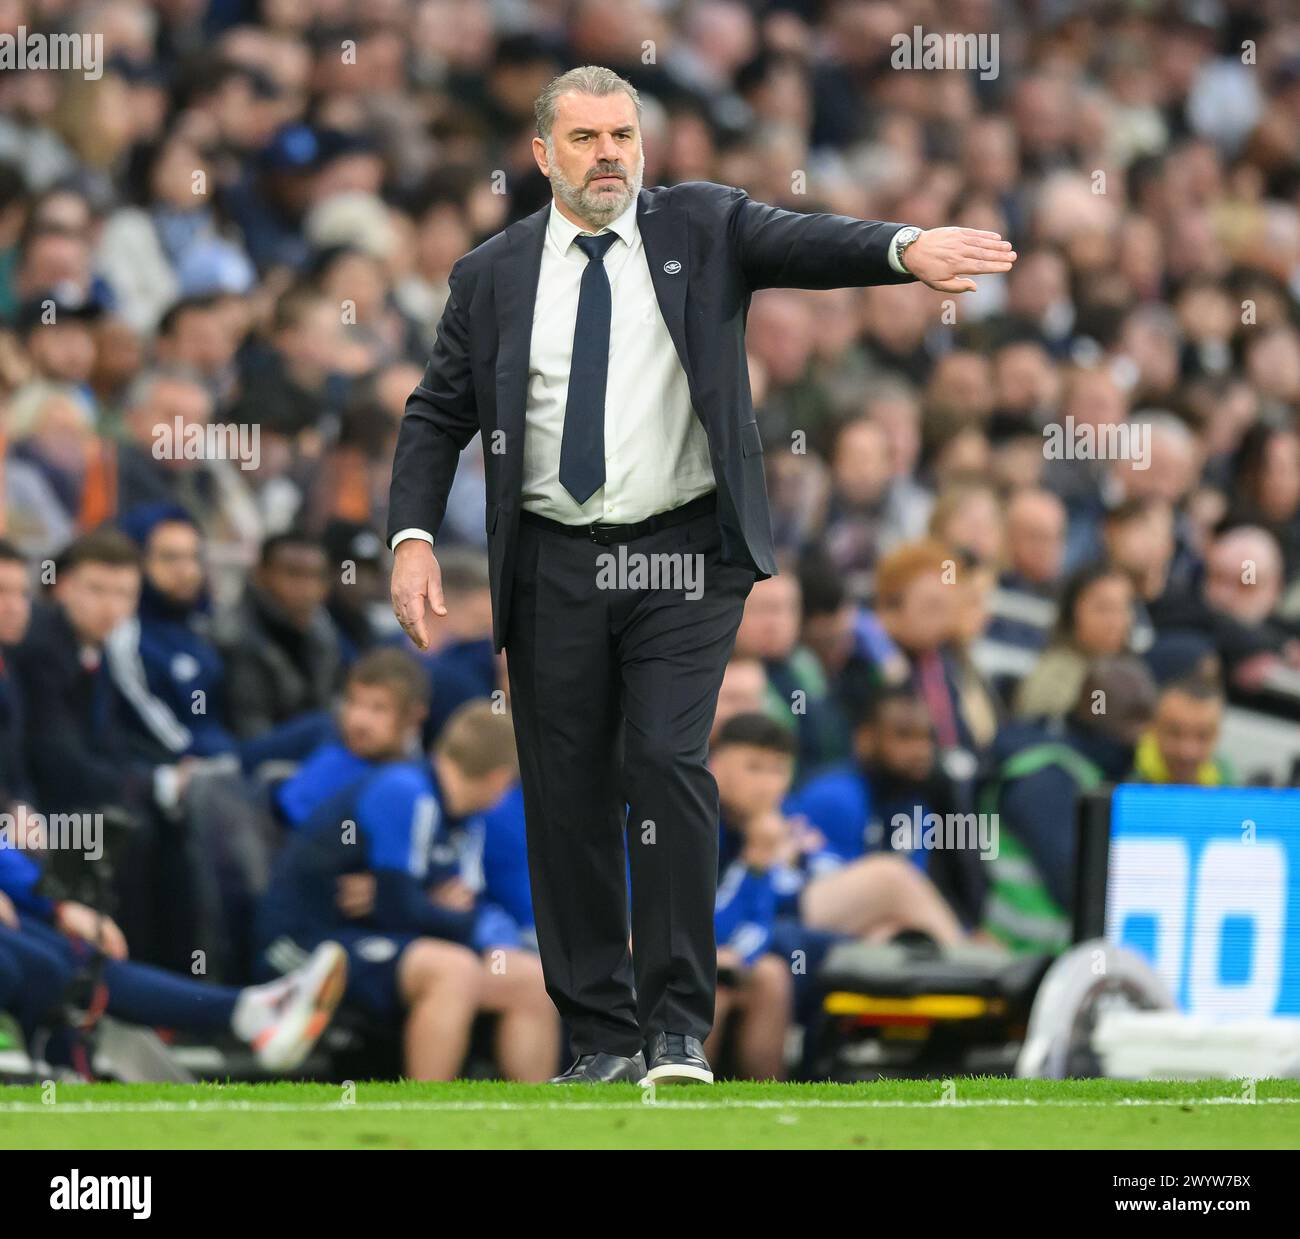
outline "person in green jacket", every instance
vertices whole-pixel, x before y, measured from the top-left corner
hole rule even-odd
[[[1156,696],[1155,683],[1144,663],[1133,655],[1120,655],[1092,662],[1072,712],[1061,723],[1017,723],[1004,730],[994,745],[991,771],[980,786],[980,812],[997,815],[998,855],[989,861],[990,879],[983,929],[1015,952],[1058,951],[1069,945],[1074,888],[1078,807],[1083,796],[1107,783],[1121,780],[1132,767],[1135,746],[1152,718]]]

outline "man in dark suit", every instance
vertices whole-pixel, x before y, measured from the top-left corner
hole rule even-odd
[[[712,1026],[716,972],[713,915],[718,863],[716,784],[706,768],[707,739],[723,672],[751,585],[776,571],[764,478],[763,446],[751,400],[745,346],[745,317],[753,291],[773,287],[827,288],[921,280],[950,293],[975,287],[967,275],[1008,270],[1015,255],[997,235],[956,228],[927,231],[824,214],[803,215],[754,202],[740,189],[700,182],[644,190],[637,92],[613,71],[589,65],[557,77],[538,98],[534,156],[553,187],[553,203],[483,243],[455,265],[430,364],[406,406],[395,457],[389,518],[395,613],[420,649],[428,646],[430,616],[446,615],[434,546],[460,452],[477,432],[483,435],[495,645],[505,649],[523,784],[537,934],[548,991],[569,1025],[577,1060],[559,1081],[712,1081],[700,1044]],[[631,950],[627,877],[631,871]]]

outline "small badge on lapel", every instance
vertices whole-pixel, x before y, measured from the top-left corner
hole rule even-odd
[[[682,268],[682,264],[676,260],[670,260],[664,264],[663,270],[666,274],[673,275],[678,274]]]

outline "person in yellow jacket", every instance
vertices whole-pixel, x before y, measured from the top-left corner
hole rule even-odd
[[[1139,741],[1135,755],[1133,778],[1137,782],[1208,786],[1225,786],[1235,783],[1235,776],[1230,764],[1216,753],[1222,727],[1225,705],[1223,689],[1217,681],[1199,674],[1168,682],[1161,690],[1152,724]]]

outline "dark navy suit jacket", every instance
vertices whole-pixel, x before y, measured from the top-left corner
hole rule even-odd
[[[753,568],[760,579],[776,572],[759,429],[752,403],[745,346],[745,325],[752,292],[773,286],[817,289],[911,282],[888,264],[888,245],[899,224],[777,209],[753,200],[741,189],[704,182],[641,189],[636,215],[659,307],[687,377],[692,404],[707,433],[718,492],[723,559]],[[522,489],[523,441],[534,307],[550,203],[479,245],[453,265],[449,295],[426,372],[407,402],[396,449],[390,497],[388,536],[412,526],[438,536],[459,453],[480,430],[484,436],[487,498],[486,514],[496,649],[505,641]]]

